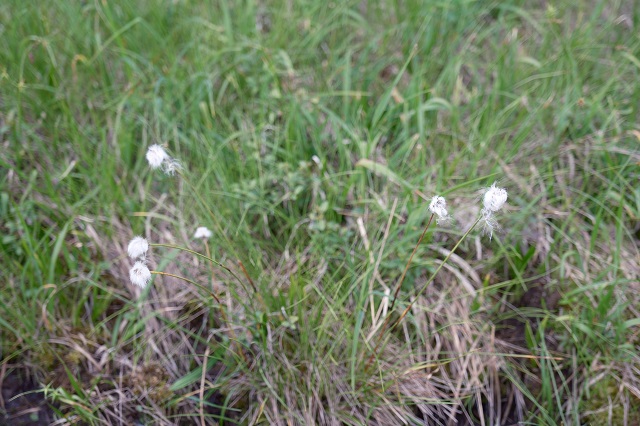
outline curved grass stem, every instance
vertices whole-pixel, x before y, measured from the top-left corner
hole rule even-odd
[[[402,320],[406,315],[418,298],[422,293],[435,278],[435,277],[442,268],[445,265],[461,243],[468,235],[471,231],[475,228],[482,218],[480,215],[473,224],[458,241],[448,254],[432,274],[430,277],[416,295],[413,301],[410,303],[390,329],[391,332]]]
[[[166,272],[160,271],[153,271],[152,269],[151,274],[167,276],[179,279],[189,283],[206,292],[214,298],[219,305],[222,305],[221,301],[215,293],[206,287],[196,282],[185,277]]]
[[[398,282],[391,305],[388,311],[391,314],[395,305],[401,286],[406,276],[406,274],[409,268],[413,258],[425,235],[431,224],[435,214],[431,214],[430,218],[421,235],[413,250],[407,263],[400,279]]]
[[[470,228],[465,232],[452,249],[432,274],[413,300],[402,313],[398,319],[389,329],[389,333],[402,321],[412,307],[415,302],[422,293],[435,278],[435,277],[450,258],[461,243],[477,225],[482,218],[482,214],[476,220]],[[369,358],[365,367],[365,373],[369,369],[379,349],[392,314],[392,309],[390,309],[389,314],[378,337],[376,345],[373,352]],[[433,214],[417,244],[408,262],[395,294],[393,302],[391,306],[393,307],[403,280],[410,263],[428,228],[433,217]]]
[[[218,234],[224,238],[237,260],[239,264],[243,270],[243,272],[252,286],[255,292],[257,293],[257,290],[252,280],[249,276],[246,270],[242,264],[238,255],[230,240],[224,232],[222,227],[219,222],[216,216],[202,197],[197,189],[191,181],[186,175],[186,174],[178,170],[179,175],[181,176],[183,180],[190,188],[194,195],[200,203],[205,209],[208,213],[213,221]]]
[[[412,252],[396,287],[391,305],[388,311],[388,314],[384,322],[376,343],[376,345],[373,353],[370,357],[365,367],[365,371],[367,370],[373,360],[374,357],[377,352],[383,336],[389,324],[396,301],[403,282],[405,278],[414,256],[433,220],[435,214],[431,214],[430,218]]]
[[[185,247],[170,244],[158,243],[149,243],[149,246],[154,247],[163,247],[176,249],[187,252],[202,258],[222,268],[227,271],[237,280],[247,293],[249,293],[245,285],[235,272],[223,264],[215,260],[211,257]],[[253,287],[255,292],[256,290],[255,285]]]
[[[223,231],[222,227],[218,221],[217,217],[209,207],[200,194],[200,193],[185,173],[178,169],[178,173],[182,178],[182,179],[190,188],[192,192],[197,199],[202,205],[209,214],[220,236],[224,238],[229,245],[229,246],[233,251],[233,247],[229,239]],[[234,249],[234,254],[238,255],[236,254]]]
[[[204,286],[196,282],[185,277],[180,276],[166,272],[158,271],[149,271],[153,274],[167,276],[179,279],[189,283],[206,292],[214,298],[221,308],[220,311],[223,320],[229,329],[230,338],[232,342],[234,341],[238,341],[237,337],[229,321],[225,311],[222,303],[215,293]],[[245,355],[240,348],[239,353],[244,361],[246,361]]]

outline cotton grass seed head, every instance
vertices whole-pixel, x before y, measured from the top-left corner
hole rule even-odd
[[[481,220],[481,224],[483,229],[483,233],[489,237],[491,241],[494,229],[499,229],[499,225],[491,211],[485,210],[483,209],[481,212],[482,217]]]
[[[149,147],[146,154],[146,158],[149,164],[152,169],[156,169],[161,167],[165,161],[170,160],[169,156],[164,149],[159,145],[156,144]]]
[[[491,212],[496,212],[500,210],[503,206],[507,200],[508,196],[507,191],[503,188],[497,188],[495,182],[485,193],[483,199],[484,209]]]
[[[151,280],[151,273],[148,267],[141,261],[137,261],[131,269],[130,272],[130,279],[133,284],[143,289],[148,285]]]
[[[437,223],[447,222],[450,218],[446,206],[446,201],[444,197],[435,195],[431,200],[429,207],[431,213],[437,216]]]
[[[212,237],[212,233],[208,228],[204,227],[198,227],[195,232],[194,234],[194,238],[199,239],[208,239]]]
[[[170,176],[172,176],[181,168],[181,164],[176,160],[172,158],[168,157],[164,162],[162,165],[162,169],[164,173]]]
[[[132,259],[136,259],[145,256],[149,248],[149,245],[146,239],[140,236],[135,236],[130,242],[127,249],[128,254]]]
[[[494,229],[499,227],[497,222],[494,217],[494,213],[498,212],[503,207],[507,200],[508,196],[507,191],[503,188],[497,188],[495,182],[491,187],[487,189],[483,197],[483,203],[484,207],[481,212],[481,220],[483,228],[485,234],[489,235],[491,241]]]

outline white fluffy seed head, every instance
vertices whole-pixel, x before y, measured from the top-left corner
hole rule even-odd
[[[500,210],[506,202],[508,197],[507,191],[503,188],[497,188],[495,182],[491,187],[486,190],[483,199],[483,203],[484,207],[481,212],[482,217],[481,220],[485,234],[489,235],[491,241],[494,229],[499,228],[498,224],[494,217],[494,213]]]
[[[435,195],[431,200],[429,207],[430,212],[438,217],[437,222],[439,223],[450,220],[446,206],[446,201],[444,197]]]
[[[496,212],[501,209],[506,202],[508,197],[507,191],[503,188],[497,188],[495,182],[485,193],[483,198],[484,210],[491,212]]]
[[[483,233],[489,237],[491,241],[494,229],[499,229],[499,226],[497,222],[494,217],[493,212],[488,210],[484,209],[481,212],[482,217],[481,220],[481,224],[483,228]]]
[[[133,284],[143,289],[148,285],[151,280],[151,273],[147,266],[141,261],[137,261],[131,269],[130,272],[130,279]]]
[[[164,149],[159,145],[156,144],[149,147],[146,154],[146,158],[149,164],[152,169],[156,169],[162,166],[165,161],[170,160],[169,156]]]
[[[198,227],[195,232],[194,234],[194,238],[199,239],[197,238],[204,239],[208,239],[212,237],[212,233],[208,228],[204,227]]]
[[[149,245],[146,239],[140,236],[135,236],[130,242],[127,249],[128,254],[132,259],[136,259],[145,256],[149,248]]]
[[[162,165],[162,168],[165,174],[172,176],[182,167],[178,161],[172,158],[168,157],[167,158]]]

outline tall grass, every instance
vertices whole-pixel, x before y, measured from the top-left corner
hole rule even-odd
[[[555,3],[450,1],[314,2],[217,1],[63,2],[32,4],[11,0],[0,3],[0,284],[0,380],[11,375],[34,379],[60,418],[92,424],[316,424],[515,424],[635,424],[639,422],[638,329],[640,190],[638,186],[640,85],[640,9],[634,2],[560,1]],[[151,267],[198,282],[220,297],[223,307],[205,292],[164,275],[142,293],[129,283],[126,244],[135,235],[205,253],[204,242],[191,238],[197,226],[212,228],[210,255],[257,289],[245,288],[226,270],[212,268],[197,256],[167,247],[152,247]],[[482,191],[495,181],[509,190],[509,202],[491,241],[475,233],[465,239],[423,294],[416,295],[479,214]],[[446,196],[455,224],[429,228],[404,279],[395,311],[389,314],[392,292],[429,217],[428,200],[434,193]],[[182,164],[186,180],[149,171],[144,155],[152,144],[163,144]],[[404,321],[389,334],[370,371],[365,368],[387,313],[396,318],[415,300]]]

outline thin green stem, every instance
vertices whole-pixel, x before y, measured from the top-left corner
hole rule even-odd
[[[149,271],[153,274],[168,276],[182,280],[191,284],[195,286],[200,289],[205,291],[211,295],[221,307],[223,306],[219,298],[210,290],[204,286],[194,281],[184,277],[169,273],[160,271]]]
[[[477,225],[484,216],[480,215],[473,224],[458,241],[456,244],[436,269],[417,294],[413,301],[408,305],[399,318],[390,329],[390,331],[394,329],[402,320],[406,315],[418,298],[422,293],[434,279],[438,273],[447,262],[461,243]]]
[[[226,314],[224,309],[220,310],[223,320],[229,329],[229,336],[231,341],[239,343],[238,339],[232,326]],[[211,276],[210,281],[211,291],[214,292],[214,287],[215,275],[214,264],[210,262],[210,266]],[[205,238],[204,243],[205,247],[207,256],[211,259],[211,252],[207,241]],[[240,345],[239,346],[239,353],[244,361],[246,362],[245,356]],[[205,355],[205,364],[207,358]],[[207,346],[207,351],[209,348]],[[204,369],[203,374],[204,376]],[[201,390],[202,393],[202,387]]]
[[[461,243],[477,225],[483,217],[480,215],[470,228],[465,232],[439,266],[433,273],[417,294],[415,298],[403,312],[398,319],[389,329],[389,333],[399,324],[406,315],[420,295],[425,290],[452,255]],[[386,327],[391,316],[391,310],[388,316],[379,335],[378,340],[373,352],[369,358],[365,368],[365,372],[368,370],[379,349]],[[422,236],[418,243],[418,246],[422,240]],[[414,247],[414,254],[416,249]]]
[[[193,250],[189,249],[185,247],[168,244],[160,243],[149,243],[149,246],[162,247],[171,248],[181,250],[192,254],[202,258],[211,262],[217,265],[230,273],[241,285],[248,294],[249,292],[245,285],[235,272],[223,264],[215,260],[208,256]]]
[[[231,342],[235,341],[239,344],[238,339],[228,318],[225,312],[224,307],[220,300],[215,293],[204,286],[194,281],[184,277],[169,273],[160,271],[149,271],[153,274],[167,276],[179,279],[189,283],[206,292],[210,294],[216,301],[220,307],[220,311],[223,320],[229,329],[229,335]],[[246,363],[246,359],[241,347],[239,347],[239,354]]]
[[[178,170],[178,174],[182,177],[183,181],[187,183],[193,193],[202,206],[206,209],[212,220],[213,221],[219,235],[223,237],[226,241],[231,251],[238,261],[254,290],[257,294],[257,290],[253,282],[249,276],[240,259],[232,243],[225,233],[216,216],[205,201],[201,196],[200,193],[187,176],[180,170]]]
[[[412,262],[412,260],[426,233],[430,226],[435,215],[432,213],[429,220],[412,252],[403,272],[401,277],[397,285],[392,302],[391,306],[388,311],[390,316],[393,311],[401,286],[406,276],[406,274]]]
[[[211,290],[214,291],[215,271],[214,264],[210,262],[210,269],[211,273],[210,282]],[[207,257],[211,258],[211,252],[208,244],[207,239],[204,239],[205,250]]]
[[[380,332],[373,353],[369,358],[365,367],[365,372],[369,368],[378,350],[385,332],[391,319],[394,307],[402,284],[405,278],[414,256],[433,220],[434,214],[432,213],[427,224],[417,242],[408,260],[401,277],[398,282],[391,305]]]
[[[235,251],[231,242],[227,236],[224,232],[216,216],[201,196],[200,193],[187,176],[180,170],[178,170],[178,174],[182,177],[183,181],[187,183],[194,195],[205,209],[206,209],[214,223],[220,236],[224,238],[228,244],[230,249],[234,251],[234,256],[238,257]]]
[[[162,247],[178,249],[184,251],[185,251],[200,257],[213,263],[230,272],[232,271],[223,264],[211,258],[211,257],[185,247],[170,244],[158,243],[149,243],[149,247]]]

